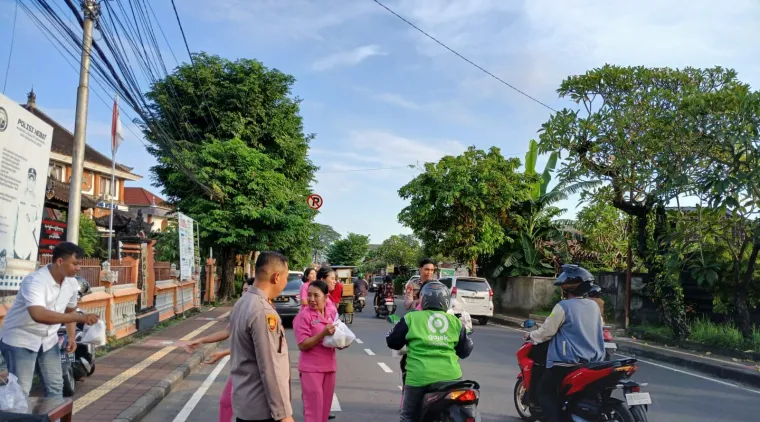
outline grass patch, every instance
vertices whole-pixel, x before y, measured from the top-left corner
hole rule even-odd
[[[533,314],[541,316],[548,317],[551,313],[551,309],[547,310],[540,310],[533,312]]]
[[[751,340],[745,340],[736,325],[731,321],[721,324],[716,323],[706,318],[698,318],[690,321],[691,334],[687,340],[700,344],[735,350],[760,352],[760,328],[756,327],[753,328],[753,334]],[[648,336],[654,339],[674,339],[673,330],[669,327],[658,325],[645,324],[634,327],[636,331],[642,333],[644,338]]]

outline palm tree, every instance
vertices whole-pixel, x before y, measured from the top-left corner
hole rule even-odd
[[[552,152],[538,181],[533,184],[530,199],[519,206],[516,212],[522,217],[519,226],[519,245],[514,244],[505,258],[503,264],[497,267],[494,276],[502,275],[507,269],[510,276],[535,276],[554,272],[554,266],[550,265],[551,259],[546,258],[558,254],[568,257],[567,234],[577,234],[572,221],[557,219],[565,210],[553,205],[582,190],[589,189],[599,185],[597,181],[570,183],[562,181],[549,191],[548,187],[551,180],[551,173],[556,167],[559,157],[558,152]],[[531,140],[525,159],[525,175],[536,176],[536,164],[539,151],[536,140]]]

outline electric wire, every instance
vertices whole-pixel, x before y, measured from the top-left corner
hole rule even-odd
[[[18,12],[19,0],[16,0],[14,10],[12,30],[7,64],[4,79],[3,90],[3,94],[5,93],[8,79],[9,72],[12,60],[12,56],[15,39],[16,29],[16,24]]]
[[[451,48],[414,24],[378,0],[372,0],[381,7],[419,32],[458,57],[486,74],[501,83],[527,98],[554,112],[558,111],[541,101],[502,79]]]

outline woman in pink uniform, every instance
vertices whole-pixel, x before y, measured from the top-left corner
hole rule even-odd
[[[322,343],[325,337],[334,334],[335,330],[333,323],[337,314],[335,306],[329,306],[328,291],[328,284],[324,281],[318,280],[311,283],[308,289],[308,307],[301,310],[293,322],[293,327],[300,352],[298,367],[302,386],[302,397],[304,412],[304,422],[327,422],[330,415],[330,410],[335,388],[337,366],[336,349],[324,347]]]
[[[302,279],[303,283],[300,289],[299,295],[299,299],[301,304],[301,309],[302,309],[308,306],[308,302],[307,293],[309,284],[317,279],[317,271],[313,268],[307,268],[304,272]]]

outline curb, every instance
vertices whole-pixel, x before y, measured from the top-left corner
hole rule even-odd
[[[746,384],[755,387],[760,387],[760,370],[756,374],[753,368],[745,367],[739,364],[734,364],[727,362],[721,363],[714,359],[710,359],[691,354],[689,357],[679,356],[678,351],[668,352],[655,349],[650,346],[639,345],[617,338],[618,351],[636,357],[647,358],[699,371],[717,377]],[[494,315],[491,319],[498,324],[519,328],[522,318],[499,315]]]
[[[648,358],[675,365],[696,370],[713,376],[738,382],[756,387],[760,387],[760,372],[753,373],[751,368],[739,368],[740,364],[720,363],[715,360],[703,358],[699,356],[693,355],[688,358],[676,355],[676,352],[670,353],[651,348],[646,346],[642,346],[625,341],[617,341],[618,351],[630,355],[635,358],[640,357]]]
[[[181,365],[171,372],[143,395],[134,403],[114,418],[112,422],[135,422],[139,421],[161,402],[168,394],[194,370],[201,365],[204,360],[217,348],[218,343],[214,343],[205,346],[195,352]]]

